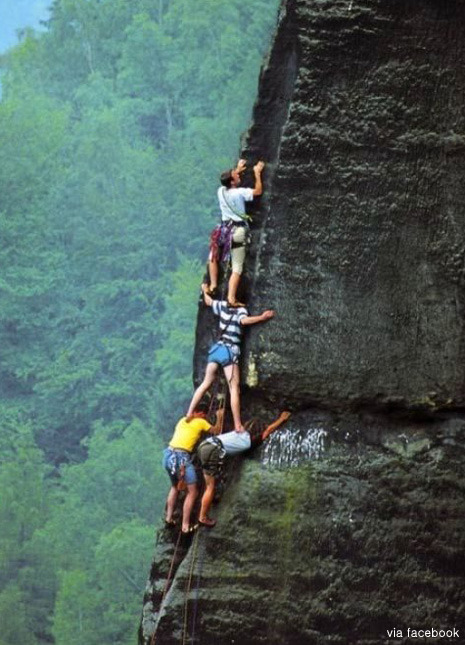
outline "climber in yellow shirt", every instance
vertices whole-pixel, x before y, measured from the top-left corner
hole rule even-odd
[[[163,452],[163,466],[170,477],[171,485],[167,498],[165,520],[166,526],[174,526],[173,516],[178,496],[178,485],[180,481],[185,481],[187,491],[183,506],[181,531],[186,534],[191,532],[190,519],[194,503],[198,493],[197,476],[195,469],[192,463],[192,453],[198,441],[204,432],[218,433],[221,426],[224,413],[223,409],[218,410],[215,424],[211,425],[207,419],[207,411],[204,406],[199,405],[189,421],[184,417],[179,420],[169,445]]]

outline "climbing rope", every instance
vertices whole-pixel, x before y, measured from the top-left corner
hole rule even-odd
[[[200,584],[203,568],[204,561],[206,552],[205,539],[203,539],[202,542],[200,560],[199,567],[197,575],[197,581],[194,602],[194,607],[192,619],[191,634],[191,645],[195,645],[195,633],[197,617],[198,609],[199,594]]]
[[[188,605],[198,548],[199,531],[196,531],[191,547],[191,557],[189,569],[189,573],[186,584],[183,625],[183,632],[182,645],[186,645],[188,636]],[[220,404],[220,399],[224,404],[225,408],[227,392],[227,379],[223,377],[222,393],[219,397],[220,383],[220,378],[218,375],[215,380],[214,390],[211,397],[208,412],[208,416],[217,412]],[[170,585],[177,553],[181,538],[182,532],[179,531],[178,537],[171,561],[160,604],[159,611],[160,612]],[[205,551],[203,547],[201,561],[197,577],[196,593],[195,597],[191,631],[192,635],[191,643],[194,643],[200,581]],[[223,279],[223,287],[222,300],[225,300],[227,280]],[[151,637],[150,645],[156,645],[156,630]],[[220,428],[220,435],[223,431],[224,427],[224,415],[223,415]],[[230,258],[226,270],[226,278],[230,270],[231,265]]]
[[[162,596],[159,607],[159,614],[163,606],[164,601],[170,585],[172,574],[177,553],[178,549],[181,539],[182,532],[180,529],[177,540],[171,561],[170,566],[165,584],[163,591]],[[156,645],[156,629],[152,635],[150,645]]]
[[[214,381],[213,391],[210,398],[210,402],[207,415],[210,418],[212,418],[211,415],[215,414],[219,406],[218,403],[218,397],[220,385],[220,379],[217,374]]]
[[[189,573],[187,578],[185,592],[185,598],[183,620],[183,626],[182,645],[186,645],[188,636],[188,629],[187,625],[188,621],[188,605],[193,575],[197,553],[198,544],[199,536],[199,530],[197,530],[193,539],[191,547],[191,557],[189,569]]]
[[[226,405],[227,389],[227,384],[226,379],[222,379],[219,375],[216,375],[214,383],[214,390],[211,397],[208,412],[208,416],[211,420],[213,414],[216,414],[220,406],[220,401],[223,402],[223,409]],[[224,425],[224,413],[223,416],[220,431],[222,434]],[[221,379],[223,382],[222,387],[222,392],[220,392],[220,383]]]

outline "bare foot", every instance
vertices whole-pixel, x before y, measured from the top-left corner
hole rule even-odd
[[[212,283],[208,285],[205,283],[202,284],[202,292],[213,298],[218,295],[218,287],[217,285]]]
[[[246,305],[234,299],[235,300],[231,300],[229,298],[227,302],[229,307],[234,308],[246,307]]]

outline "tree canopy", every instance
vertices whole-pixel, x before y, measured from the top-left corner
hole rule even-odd
[[[208,233],[218,218],[215,191],[218,173],[233,163],[241,132],[246,129],[256,91],[259,67],[275,22],[278,0],[196,0],[142,0],[54,0],[44,32],[25,30],[20,43],[1,58],[2,92],[0,103],[0,290],[1,396],[0,615],[2,645],[55,643],[61,645],[133,642],[154,536],[168,484],[160,464],[163,445],[191,395],[191,370],[196,306],[206,253]]]

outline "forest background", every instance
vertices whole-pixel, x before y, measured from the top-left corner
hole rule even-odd
[[[215,192],[220,171],[234,163],[240,136],[249,123],[261,63],[275,24],[279,0],[74,0],[55,0],[43,31],[22,30],[21,41],[1,57],[0,144],[0,422],[0,645],[90,645],[135,643],[143,591],[169,481],[160,466],[163,445],[191,395],[193,342],[197,298],[206,255],[208,233],[218,218]]]

